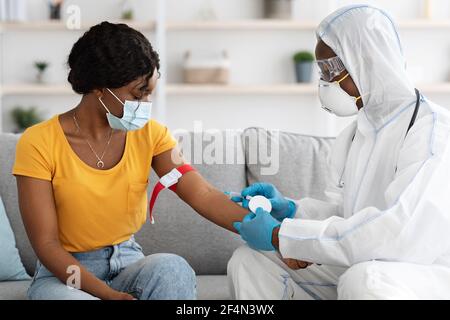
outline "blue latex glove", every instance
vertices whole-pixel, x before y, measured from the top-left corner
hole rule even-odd
[[[280,222],[273,217],[268,212],[263,210],[262,208],[258,208],[255,213],[250,213],[243,218],[242,222],[234,222],[233,224],[234,228],[238,231],[244,241],[246,241],[250,247],[256,250],[272,251],[276,250],[272,243],[272,237],[273,229],[280,226]]]
[[[260,195],[265,197],[272,203],[272,208],[271,215],[278,220],[282,221],[286,218],[294,218],[296,211],[296,206],[294,202],[285,198],[276,188],[274,185],[267,183],[256,183],[242,190],[241,194],[242,198],[238,201],[237,197],[233,197],[231,200],[238,202],[242,202],[242,206],[248,210],[248,206],[249,200],[245,199],[246,196],[253,196]]]
[[[240,203],[244,200],[240,194],[236,192],[232,192],[226,191],[223,193],[230,197],[230,200],[234,201],[232,202]],[[248,209],[248,200],[245,201],[247,201],[247,205],[246,209]]]

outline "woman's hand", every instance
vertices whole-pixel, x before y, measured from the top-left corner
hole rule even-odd
[[[127,293],[114,290],[112,290],[110,294],[104,299],[107,300],[137,300],[136,298],[131,295]]]
[[[281,260],[291,269],[295,270],[304,269],[312,265],[312,263],[306,262],[304,261],[287,258]]]

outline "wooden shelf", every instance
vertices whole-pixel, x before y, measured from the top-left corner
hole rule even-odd
[[[255,95],[259,94],[274,95],[296,95],[317,94],[317,84],[313,83],[309,84],[284,84],[262,85],[197,85],[175,84],[167,84],[167,94],[172,95]],[[450,82],[448,83],[424,84],[417,86],[424,94],[450,94]]]
[[[301,85],[295,84],[265,85],[198,85],[176,84],[167,84],[167,94],[172,95],[247,95],[260,94],[279,95],[312,94],[317,91],[317,85],[311,84],[305,84]],[[9,96],[25,96],[23,95],[39,96],[46,95],[50,96],[59,95],[70,95],[75,94],[69,85],[49,84],[16,84],[14,85],[5,85],[0,88],[0,95]]]
[[[319,23],[318,21],[282,20],[270,19],[251,19],[249,20],[239,20],[219,21],[215,20],[197,21],[172,21],[167,23],[166,27],[168,31],[219,31],[236,30],[240,31],[277,30],[299,30],[314,31]],[[74,30],[68,29],[64,21],[49,21],[12,22],[0,23],[0,31],[79,31],[78,29]],[[405,29],[429,29],[450,28],[450,20],[438,20],[413,19],[398,22],[399,27]],[[125,23],[138,30],[153,30],[157,27],[155,22],[135,21],[129,21],[119,20],[111,22],[120,23]],[[91,26],[100,22],[83,23],[80,30],[86,30]]]
[[[311,84],[285,84],[263,85],[199,85],[177,84],[169,84],[167,87],[167,94],[170,95],[255,95],[259,94],[274,95],[287,95],[310,94],[314,94],[317,90],[317,85]]]
[[[446,82],[444,83],[426,84],[418,85],[417,87],[420,91],[425,93],[425,94],[429,93],[436,94],[450,94],[450,82]]]
[[[56,95],[71,95],[75,94],[69,85],[49,84],[17,84],[15,85],[8,85],[0,86],[0,94],[6,96],[22,96],[26,95],[37,96],[45,95],[49,96]]]
[[[399,27],[405,29],[443,29],[450,28],[450,20],[436,20],[418,19],[414,19],[412,20],[408,20],[400,21],[398,24]]]
[[[309,95],[317,94],[317,84],[311,83],[309,84],[278,84],[256,85],[202,85],[180,84],[168,84],[166,88],[168,95],[176,96],[177,95]],[[69,95],[76,95],[69,85],[49,84],[42,85],[38,84],[18,84],[14,85],[5,85],[0,88],[0,95],[7,96],[46,96]],[[450,82],[446,83],[426,84],[417,86],[424,94],[450,94]]]
[[[19,22],[6,22],[0,23],[0,32],[9,31],[86,31],[92,26],[100,22],[101,21],[83,24],[82,24],[80,29],[69,29],[64,21],[53,21],[49,20],[47,21],[41,21]],[[129,21],[120,20],[116,21],[110,21],[116,23],[124,23],[138,30],[146,31],[155,29],[155,22],[147,22]]]
[[[226,21],[197,21],[175,22],[167,22],[167,31],[189,31],[230,30],[314,30],[317,26],[317,22],[312,22],[288,20],[254,19],[256,20]]]
[[[196,21],[174,22],[167,22],[167,31],[216,31],[239,30],[299,30],[314,31],[320,22],[316,21],[281,20],[263,19],[256,19],[252,20],[230,21]],[[442,28],[450,28],[450,20],[436,20],[415,19],[411,20],[405,20],[398,23],[399,28],[406,29],[419,29]]]

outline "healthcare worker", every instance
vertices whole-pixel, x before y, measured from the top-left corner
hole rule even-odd
[[[406,65],[399,37],[393,20],[384,11],[365,5],[343,7],[326,18],[317,29],[316,57],[321,74],[319,92],[322,106],[339,116],[357,115],[356,120],[339,135],[331,152],[329,182],[326,194],[329,200],[323,201],[307,198],[295,201],[284,198],[273,185],[260,183],[243,190],[242,196],[264,195],[271,200],[273,209],[270,215],[260,208],[255,214],[251,213],[234,225],[248,245],[237,249],[228,265],[228,273],[232,294],[240,299],[450,299],[450,117],[446,110],[430,101],[416,91],[406,72]]]

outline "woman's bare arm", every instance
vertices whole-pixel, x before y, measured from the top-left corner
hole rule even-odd
[[[179,197],[204,217],[216,224],[236,233],[236,231],[233,226],[233,222],[240,222],[248,211],[230,200],[224,193],[216,189],[210,184],[197,172],[189,172],[179,179],[176,192]],[[178,149],[174,149],[163,153],[153,158],[153,162],[152,166],[156,173],[161,177],[169,172],[173,169],[185,163]]]
[[[70,266],[78,266],[80,271],[80,289],[88,293],[101,299],[132,299],[133,297],[127,294],[115,291],[87,270],[68,252],[63,248],[59,240],[57,218],[52,186],[51,182],[39,179],[22,176],[16,176],[19,199],[19,206],[25,228],[33,248],[42,264],[59,279],[62,283],[66,284],[68,278],[72,275],[68,271]]]

